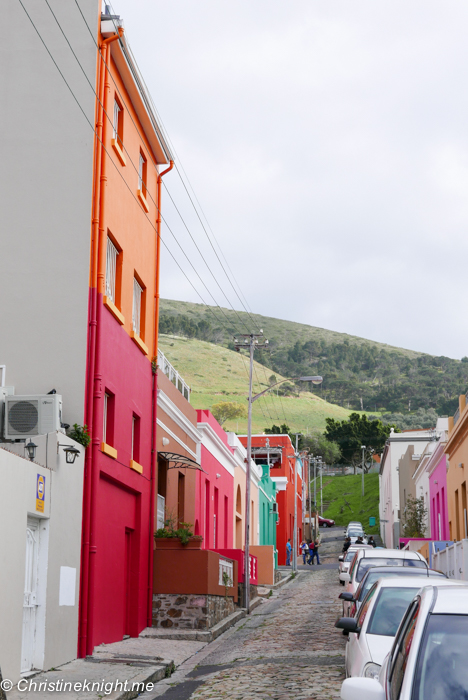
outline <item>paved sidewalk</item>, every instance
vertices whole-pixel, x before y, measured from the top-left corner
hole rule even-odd
[[[92,657],[78,659],[20,682],[21,691],[16,687],[7,693],[7,700],[49,700],[54,696],[61,700],[99,700],[104,697],[113,700],[130,700],[145,691],[149,683],[154,685],[171,674],[175,666],[179,665],[205,647],[206,643],[198,641],[163,640],[146,638],[131,638],[117,643],[97,647]]]
[[[326,700],[338,699],[344,674],[344,652],[345,640],[340,631],[334,628],[334,623],[340,612],[338,596],[341,591],[338,581],[336,561],[341,546],[342,538],[323,544],[324,553],[333,569],[320,566],[309,567],[276,593],[247,618],[183,663],[172,677],[159,683],[154,692],[144,694],[140,700],[152,700],[157,697],[167,700],[290,700]]]

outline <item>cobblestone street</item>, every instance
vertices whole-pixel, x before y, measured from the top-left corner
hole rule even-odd
[[[299,700],[324,700],[339,698],[341,683],[344,678],[344,654],[345,638],[333,625],[342,608],[337,598],[340,592],[336,564],[338,554],[341,550],[342,536],[336,539],[336,531],[323,535],[321,554],[324,566],[301,567],[298,577],[274,594],[270,600],[255,609],[251,615],[216,641],[208,645],[193,659],[192,670],[184,675],[179,670],[168,682],[163,697],[169,700],[205,700],[209,698],[236,700],[285,700],[293,697]]]

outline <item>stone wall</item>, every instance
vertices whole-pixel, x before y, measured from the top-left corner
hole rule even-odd
[[[210,595],[188,595],[166,594],[153,594],[153,610],[152,621],[153,627],[180,629],[209,629],[236,611],[236,607],[233,598],[229,597]]]
[[[275,571],[275,584],[279,583],[281,580],[282,579],[282,575],[281,570],[277,569]]]

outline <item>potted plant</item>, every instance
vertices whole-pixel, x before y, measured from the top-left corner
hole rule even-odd
[[[194,536],[191,529],[192,525],[190,523],[180,522],[177,528],[175,526],[175,518],[171,516],[164,521],[164,527],[157,529],[154,534],[155,545],[157,549],[200,549],[204,537],[198,536]]]

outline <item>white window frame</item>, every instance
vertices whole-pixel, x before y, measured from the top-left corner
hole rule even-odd
[[[119,104],[115,98],[114,100],[114,104],[113,127],[113,138],[117,141],[119,141],[118,127],[119,125],[119,115],[122,111],[122,110]],[[121,145],[120,142],[119,145]]]
[[[106,267],[105,292],[107,297],[115,304],[116,292],[116,280],[117,260],[119,252],[109,237],[107,237]]]
[[[136,418],[133,414],[132,417],[132,432],[131,451],[131,459],[134,460],[134,446],[135,430]]]
[[[146,189],[146,181],[144,184],[143,179],[143,174],[144,164],[147,162],[145,157],[144,156],[140,150],[139,161],[139,170],[138,189],[142,192],[140,193],[144,194],[144,186]]]
[[[141,323],[141,313],[142,299],[143,289],[136,278],[134,276],[133,295],[133,304],[132,325],[134,333],[140,337]]]

